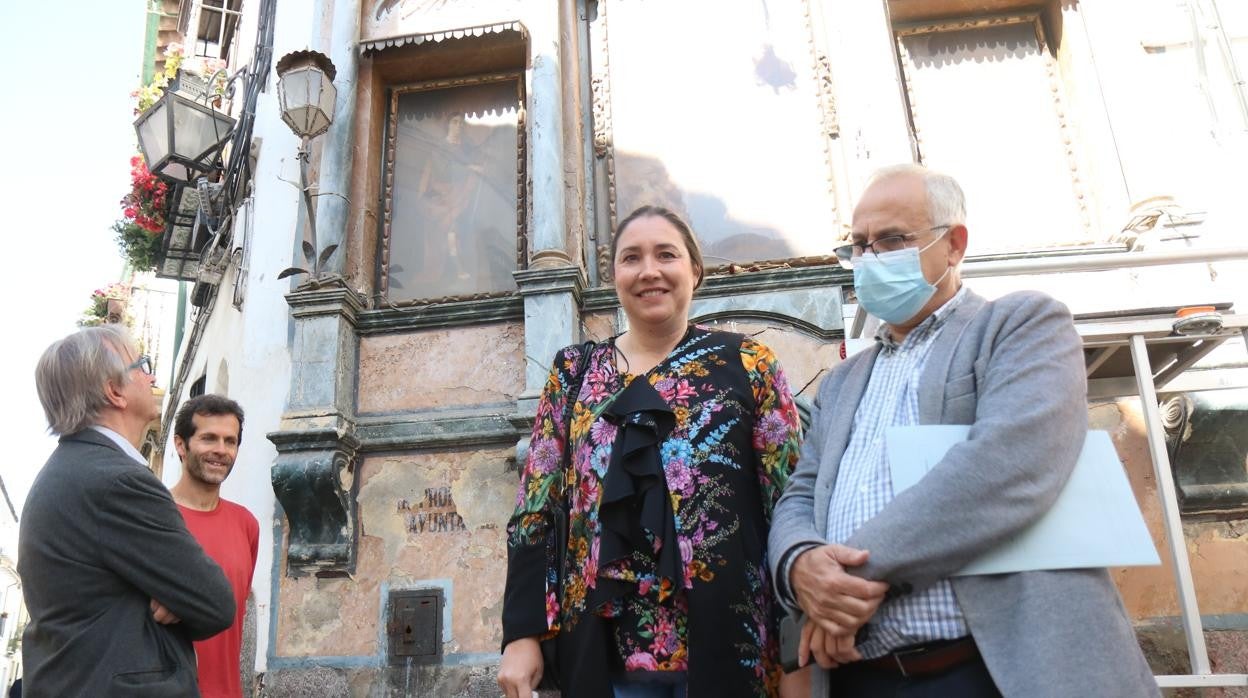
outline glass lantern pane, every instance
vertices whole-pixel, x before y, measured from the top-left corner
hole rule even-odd
[[[168,121],[167,105],[165,101],[160,101],[152,107],[145,119],[137,125],[137,134],[142,151],[149,166],[154,165],[167,156],[169,152],[168,133]]]
[[[336,102],[336,88],[327,76],[323,76],[322,87],[319,96],[318,106],[322,113],[322,117],[327,123],[332,121],[335,110]]]
[[[302,69],[290,72],[285,78],[288,87],[287,92],[287,108],[296,108],[312,103],[312,92],[315,82],[310,70]]]
[[[169,162],[162,168],[158,174],[180,181],[190,181],[192,174],[188,168],[184,165],[176,162]]]
[[[232,122],[228,117],[200,110],[190,103],[179,101],[174,113],[175,151],[179,156],[190,159],[198,159],[205,153],[211,150],[228,135]]]

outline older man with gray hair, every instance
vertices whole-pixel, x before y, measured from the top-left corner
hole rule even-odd
[[[1114,585],[1105,569],[1037,570],[1010,574],[953,576],[975,559],[1024,530],[1052,506],[1075,466],[1087,429],[1086,383],[1081,343],[1067,307],[1046,295],[1028,290],[989,301],[962,286],[958,269],[968,245],[964,197],[955,179],[911,164],[879,171],[853,211],[852,240],[836,253],[853,271],[859,307],[883,321],[874,345],[843,362],[824,378],[798,466],[774,512],[769,548],[779,596],[803,623],[798,654],[803,663],[812,654],[822,669],[815,672],[812,695],[940,697],[1019,696],[1146,696],[1159,694]],[[883,439],[887,428],[922,424],[970,425],[969,438],[950,449],[919,483],[895,493]]]
[[[169,492],[149,469],[138,449],[146,425],[160,414],[149,357],[140,355],[123,327],[109,325],[81,330],[52,344],[38,361],[35,384],[52,432],[61,440],[34,482],[24,506],[19,535],[18,566],[30,619],[22,638],[25,696],[199,696],[192,641],[216,634],[232,624],[236,605],[226,577],[190,534]]]

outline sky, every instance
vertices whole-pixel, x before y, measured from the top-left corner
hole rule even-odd
[[[0,114],[0,150],[6,165],[0,169],[0,201],[8,252],[0,279],[0,295],[8,304],[5,333],[9,338],[0,363],[0,383],[7,393],[0,410],[10,440],[0,461],[0,474],[19,513],[30,484],[57,442],[46,431],[47,424],[34,387],[34,368],[40,354],[52,342],[72,332],[93,290],[120,279],[124,265],[110,227],[120,216],[119,202],[129,187],[129,159],[136,151],[132,91],[139,86],[142,66],[146,3],[142,0],[69,0],[60,3],[0,2],[0,63],[6,67],[7,84]],[[9,525],[0,526],[0,548],[12,555],[16,540],[11,518],[0,503],[0,513]]]

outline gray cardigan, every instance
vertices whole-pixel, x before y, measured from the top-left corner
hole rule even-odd
[[[34,482],[25,504],[20,527],[18,566],[30,620],[23,635],[24,693],[28,696],[197,696],[196,663],[192,642],[218,633],[233,624],[235,607],[232,591],[221,569],[209,558],[188,531],[168,491],[153,473],[130,457],[104,435],[89,429],[64,437]],[[157,624],[148,605],[155,598],[182,621],[172,625]]]
[[[952,448],[921,482],[903,492],[853,534],[846,544],[870,551],[869,563],[850,572],[890,584],[890,594],[909,594],[951,574],[1030,525],[1052,505],[1074,467],[1087,430],[1086,382],[1081,344],[1066,306],[1041,293],[1021,291],[990,302],[968,290],[968,298],[951,314],[930,355],[918,388],[921,424],[972,424],[968,440]],[[1005,696],[1120,696],[1133,698],[1160,695],[1114,585],[1104,568],[953,577],[954,593],[997,686]],[[815,413],[794,474],[774,513],[769,546],[773,575],[786,552],[804,543],[824,543],[827,509],[858,404],[867,385],[879,344],[846,360],[826,376],[819,388]],[[813,696],[827,696],[828,673],[817,669]]]

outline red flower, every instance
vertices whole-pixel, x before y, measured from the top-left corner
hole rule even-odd
[[[149,232],[157,234],[163,232],[166,224],[166,198],[168,187],[165,183],[151,173],[140,155],[134,155],[130,161],[131,167],[132,189],[121,201],[125,219]]]

